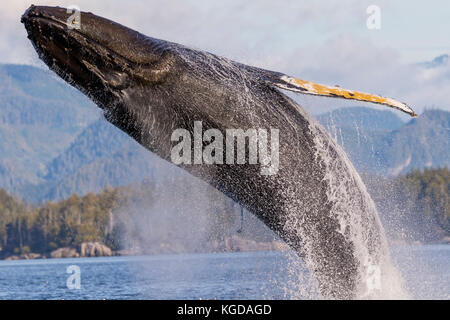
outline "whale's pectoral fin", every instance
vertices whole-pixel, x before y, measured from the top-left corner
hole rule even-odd
[[[385,105],[399,110],[408,114],[413,117],[418,116],[410,107],[403,103],[394,99],[384,97],[372,94],[355,91],[351,90],[343,89],[337,86],[333,87],[295,78],[281,74],[272,74],[265,79],[269,85],[275,86],[284,89],[304,94],[324,96],[338,98],[349,99],[368,102]]]

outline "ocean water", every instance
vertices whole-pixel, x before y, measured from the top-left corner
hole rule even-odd
[[[299,259],[288,252],[253,252],[247,253],[194,254],[180,255],[163,255],[132,257],[108,257],[94,258],[0,261],[0,299],[233,299],[279,299],[320,298],[315,291],[313,282]],[[408,290],[413,298],[428,299],[450,299],[450,245],[429,245],[425,246],[406,246],[391,248],[393,259],[401,272]],[[79,278],[79,289],[73,288],[73,282],[67,279]],[[69,266],[74,266],[80,272],[73,274],[68,272]]]

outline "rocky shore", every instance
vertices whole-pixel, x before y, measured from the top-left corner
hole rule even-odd
[[[287,245],[280,241],[258,242],[250,239],[246,239],[238,236],[232,236],[221,241],[214,240],[194,250],[190,250],[179,244],[163,243],[165,242],[152,245],[147,248],[140,248],[120,250],[115,251],[104,245],[98,242],[87,242],[83,243],[77,247],[65,247],[56,249],[48,254],[30,253],[15,255],[10,255],[0,258],[6,260],[33,259],[62,258],[96,257],[109,256],[143,255],[164,254],[191,253],[207,253],[230,252],[272,251],[283,251],[289,249]]]
[[[145,248],[138,248],[118,250],[113,250],[105,245],[98,242],[86,242],[76,247],[67,247],[59,248],[47,254],[31,253],[16,255],[0,256],[0,260],[38,259],[57,258],[101,257],[110,256],[154,255],[161,254],[205,253],[236,252],[269,251],[284,251],[290,249],[284,242],[277,240],[265,242],[260,242],[234,235],[220,241],[214,240],[194,249],[187,248],[180,244],[163,242],[151,245]],[[423,245],[423,243],[417,242],[411,243],[407,243],[403,241],[393,241],[392,245]],[[450,237],[445,237],[437,242],[431,244],[450,244]]]
[[[98,242],[87,242],[82,244],[75,248],[71,247],[67,247],[59,248],[47,254],[32,253],[28,253],[17,255],[10,255],[3,258],[5,260],[33,259],[60,258],[67,258],[90,257],[111,256],[115,255],[114,251],[113,251],[108,247]]]

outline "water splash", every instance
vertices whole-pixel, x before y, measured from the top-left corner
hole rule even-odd
[[[329,187],[327,194],[328,200],[333,203],[331,215],[335,217],[340,226],[340,231],[354,246],[354,251],[359,263],[358,267],[359,283],[356,296],[357,299],[406,299],[410,297],[405,288],[403,279],[391,261],[387,240],[376,207],[359,175],[343,150],[334,140],[325,139],[326,132],[317,122],[311,119],[310,129],[314,134],[316,146],[316,156],[318,161],[322,161],[326,169],[325,178]],[[330,146],[338,153],[338,157],[330,157]]]

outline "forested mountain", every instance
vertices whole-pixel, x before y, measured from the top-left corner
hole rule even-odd
[[[40,176],[44,174],[48,163],[67,149],[81,131],[89,124],[99,118],[99,112],[87,98],[54,76],[48,71],[29,66],[13,65],[0,65],[0,186],[4,187],[11,191],[16,192],[25,185],[38,183],[44,181]]]

